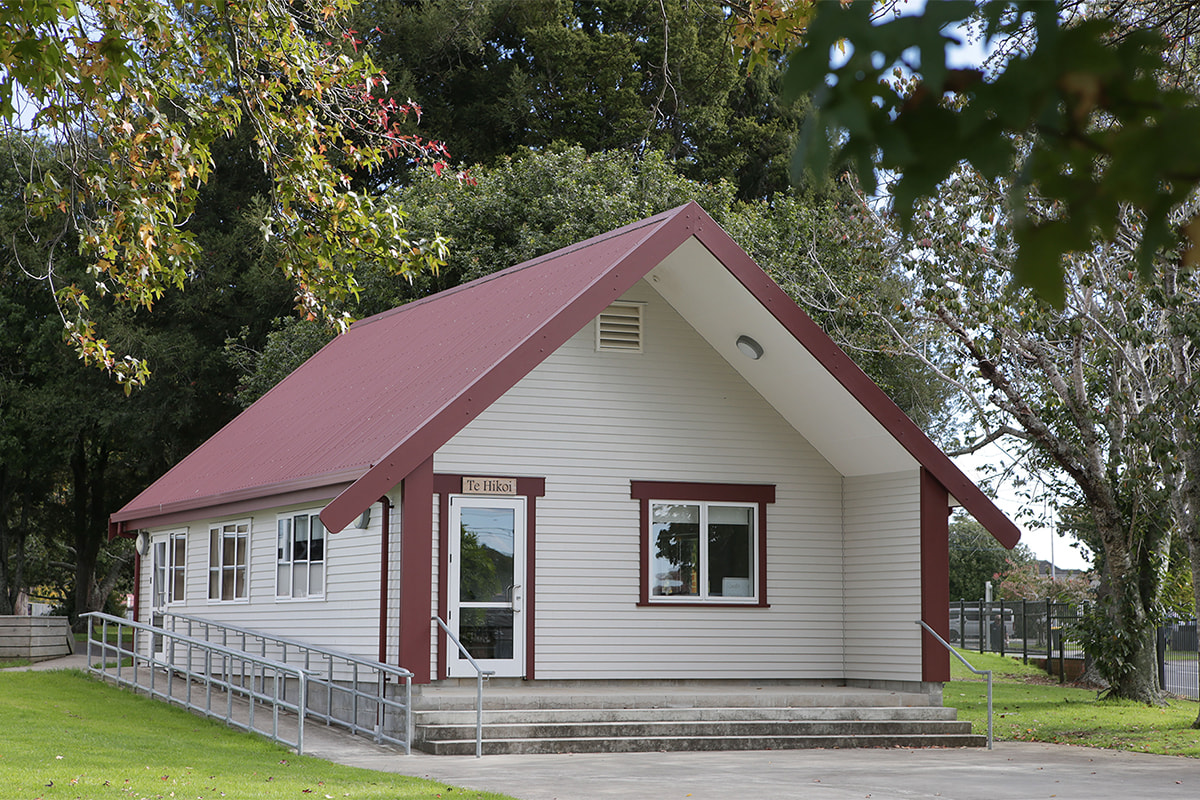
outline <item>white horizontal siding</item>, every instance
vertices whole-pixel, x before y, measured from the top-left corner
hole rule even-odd
[[[171,604],[167,610],[292,638],[370,658],[378,655],[379,570],[381,515],[376,504],[367,530],[348,528],[341,533],[326,535],[326,590],[324,599],[276,600],[276,514],[318,508],[294,505],[238,517],[203,520],[187,525],[186,592],[184,602]],[[249,582],[247,601],[225,602],[208,601],[209,525],[244,520],[251,520],[248,566]],[[139,620],[150,621],[151,557],[142,559]]]
[[[841,476],[643,281],[623,298],[646,302],[644,353],[596,353],[591,323],[435,454],[437,472],[540,476],[546,478],[546,495],[537,501],[536,672],[538,679],[621,678],[838,678],[843,674],[841,586]],[[630,479],[776,484],[777,502],[768,506],[768,609],[639,607],[639,504],[630,498]]]
[[[848,679],[921,681],[920,631],[915,622],[920,619],[920,531],[919,470],[880,476],[847,478],[844,483],[845,511],[845,574],[844,578],[846,654],[846,675]]]

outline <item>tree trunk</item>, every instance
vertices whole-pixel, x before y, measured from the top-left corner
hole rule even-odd
[[[102,609],[105,598],[101,597],[97,606],[95,586],[95,574],[101,548],[107,536],[105,505],[105,476],[108,458],[108,449],[105,443],[98,443],[89,448],[85,432],[76,438],[71,460],[72,477],[74,484],[71,506],[74,546],[76,558],[72,625],[77,631],[86,625],[81,618],[83,614]]]
[[[1193,590],[1197,627],[1197,631],[1200,632],[1200,539],[1193,536],[1188,539],[1193,586]],[[1200,712],[1192,725],[1193,728],[1200,729]]]

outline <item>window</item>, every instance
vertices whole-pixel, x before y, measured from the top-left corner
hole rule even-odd
[[[278,517],[277,522],[277,577],[276,596],[280,598],[318,598],[324,596],[325,558],[325,530],[317,512],[302,512]]]
[[[249,521],[222,524],[210,527],[209,588],[208,595],[211,601],[238,601],[247,599],[248,542],[250,525]]]
[[[168,533],[163,539],[155,538],[152,544],[153,551],[152,564],[152,600],[154,608],[161,609],[169,603],[177,603],[185,601],[186,547],[186,530]]]
[[[668,482],[635,481],[631,483],[631,495],[641,503],[642,569],[641,604],[698,604],[766,606],[766,504],[774,502],[774,487],[761,485],[672,483]]]

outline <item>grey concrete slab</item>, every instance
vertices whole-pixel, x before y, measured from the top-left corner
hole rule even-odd
[[[1192,800],[1200,796],[1200,760],[1036,743],[997,742],[994,749],[883,749],[581,754],[567,755],[500,755],[487,757],[410,755],[315,724],[306,726],[306,753],[332,762],[386,772],[428,778],[456,786],[501,792],[523,800],[604,800],[608,798],[653,798],[657,800],[711,800],[796,798],[818,800],[940,800]],[[78,655],[18,669],[48,669],[86,666]]]
[[[383,765],[376,759],[340,754],[338,762],[427,778],[469,788],[502,792],[524,800],[601,800],[605,798],[654,798],[658,800],[729,800],[733,798],[812,798],[816,800],[913,800],[920,797],[953,800],[1030,800],[1038,797],[1065,800],[1193,800],[1200,795],[1200,760],[1030,743],[997,743],[995,749],[836,750],[487,756],[483,758],[416,755],[392,757]]]

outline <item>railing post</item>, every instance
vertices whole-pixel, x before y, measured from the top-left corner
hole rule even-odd
[[[992,674],[991,670],[979,670],[974,667],[922,619],[915,622],[927,631],[953,655],[973,673],[985,676],[987,685],[987,745],[989,750],[993,749],[993,705]]]

